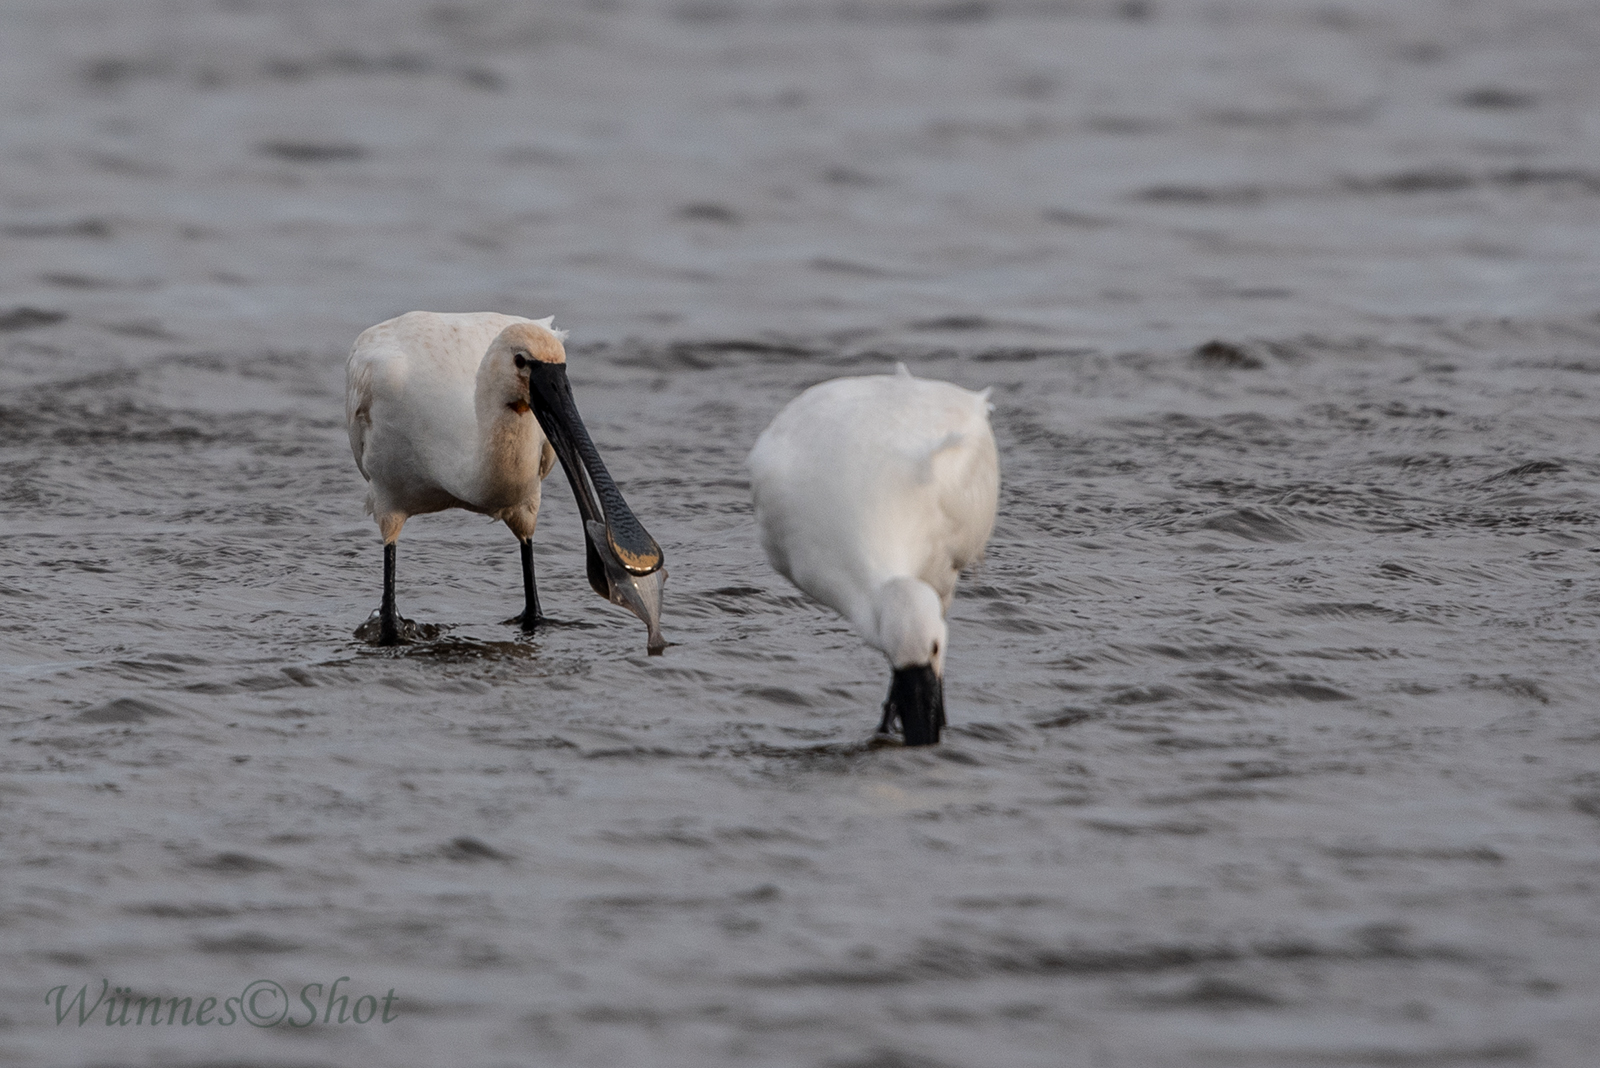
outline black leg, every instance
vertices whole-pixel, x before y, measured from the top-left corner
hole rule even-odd
[[[518,619],[524,632],[533,632],[543,620],[538,600],[533,559],[533,548],[531,538],[520,540],[520,552],[522,567],[525,598],[525,611]]]
[[[883,703],[883,716],[877,733],[887,735],[893,732],[897,715],[892,697]]]
[[[397,556],[397,543],[391,542],[384,545],[384,580],[382,600],[380,610],[380,624],[379,645],[395,645],[400,643],[400,633],[399,620],[395,605],[395,579]]]

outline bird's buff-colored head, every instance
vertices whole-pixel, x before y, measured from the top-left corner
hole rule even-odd
[[[513,359],[520,354],[523,360],[551,364],[566,364],[566,355],[563,342],[567,332],[553,329],[553,316],[533,322],[520,322],[509,325],[497,336],[491,347],[490,352],[504,352]]]

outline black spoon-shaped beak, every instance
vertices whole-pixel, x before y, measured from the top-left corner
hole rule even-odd
[[[942,680],[930,665],[913,665],[894,670],[890,692],[884,706],[884,719],[880,731],[887,732],[896,717],[901,721],[905,746],[919,746],[939,743],[941,729],[945,724]]]
[[[659,628],[660,591],[665,579],[664,554],[628,506],[595,447],[578,412],[564,365],[537,361],[529,363],[529,401],[532,409],[568,477],[583,523],[586,544],[587,572],[591,586],[600,596],[629,609],[646,623],[649,632],[648,651],[654,656],[666,647]]]

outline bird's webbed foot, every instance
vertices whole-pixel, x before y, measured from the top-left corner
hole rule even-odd
[[[395,646],[430,639],[437,636],[439,627],[427,624],[420,624],[413,620],[397,616],[385,618],[381,610],[375,610],[353,633],[357,639],[378,646]]]
[[[533,634],[542,628],[547,627],[552,621],[546,616],[541,613],[532,613],[526,611],[503,621],[504,625],[518,626],[524,634]]]

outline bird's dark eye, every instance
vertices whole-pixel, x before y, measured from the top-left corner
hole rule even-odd
[[[521,369],[527,366],[528,360],[525,354],[519,352],[514,355],[514,363],[517,368]]]

